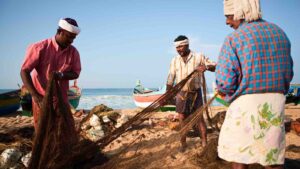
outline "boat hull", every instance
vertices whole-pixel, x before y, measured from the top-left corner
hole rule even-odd
[[[20,103],[19,94],[20,90],[16,90],[14,91],[1,94],[0,95],[0,115],[3,115],[12,113],[17,111],[20,107]]]
[[[150,105],[160,97],[164,94],[154,94],[148,93],[146,94],[135,94],[133,95],[134,101],[134,102],[137,107],[144,108],[148,107]],[[162,111],[175,111],[176,107],[173,105],[167,105],[162,107],[159,109]]]
[[[133,95],[134,99],[134,102],[137,107],[139,107],[143,108],[147,107],[160,97],[163,95],[161,94],[150,95],[148,94],[135,94]]]
[[[77,86],[73,86],[69,88],[68,95],[68,99],[69,103],[72,107],[72,108],[76,109],[78,107],[80,100],[81,94],[81,90]],[[31,110],[32,112],[32,99],[30,94],[29,93],[25,94],[27,95],[21,96],[21,104],[23,112],[23,114],[27,116],[31,116],[32,115]],[[24,90],[26,90],[25,88]]]
[[[78,107],[80,99],[80,95],[78,96],[74,96],[68,97],[69,102],[72,106],[72,107],[76,109]]]

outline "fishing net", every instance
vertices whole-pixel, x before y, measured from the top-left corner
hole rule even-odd
[[[105,147],[121,135],[127,131],[130,127],[139,125],[156,110],[162,106],[166,105],[184,86],[188,81],[190,79],[197,75],[197,71],[195,70],[183,80],[169,90],[163,95],[146,108],[141,111],[118,128],[112,131],[101,139],[95,142],[92,142],[88,140],[80,140],[75,127],[74,121],[69,108],[65,106],[62,98],[58,82],[51,76],[47,85],[46,94],[43,101],[39,124],[33,146],[32,157],[29,166],[30,169],[42,169],[79,168],[89,168],[95,165],[99,165],[107,160],[100,152]],[[86,121],[92,115],[90,114],[82,121]],[[201,109],[202,113],[206,107]],[[211,100],[207,103],[210,104]]]
[[[153,112],[159,108],[167,104],[169,100],[173,99],[173,98],[184,86],[188,81],[190,79],[196,76],[198,72],[196,71],[198,70],[195,70],[184,79],[165,93],[151,104],[140,112],[138,113],[128,121],[125,123],[120,127],[110,133],[98,141],[97,142],[100,146],[102,149],[125,132],[132,126],[138,125],[142,123],[146,118],[150,116],[152,112]]]
[[[74,120],[71,113],[69,108],[65,105],[61,94],[58,82],[53,78],[52,74],[48,82],[45,96],[43,100],[40,117],[38,128],[33,143],[32,157],[28,169],[52,169],[75,168],[77,167],[82,168],[90,168],[93,164],[94,159],[98,158],[97,163],[101,162],[102,157],[99,153],[99,147],[94,143],[88,140],[80,140],[79,142],[79,137],[75,128]]]

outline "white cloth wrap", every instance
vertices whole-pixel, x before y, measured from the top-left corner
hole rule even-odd
[[[234,20],[245,19],[245,21],[249,22],[257,20],[262,18],[262,13],[260,7],[260,0],[224,0],[224,15],[234,15]]]
[[[264,166],[283,164],[285,155],[285,134],[284,117],[285,95],[278,93],[262,93],[258,94],[248,94],[242,95],[232,102],[227,110],[225,119],[220,132],[218,146],[218,153],[219,157],[227,161],[246,164],[258,163]]]
[[[60,19],[58,25],[59,27],[67,31],[78,35],[80,32],[80,28],[73,25],[69,23],[65,20],[64,19]]]
[[[184,39],[186,40],[178,41],[174,42],[175,47],[187,45],[189,44],[189,40],[188,39]]]

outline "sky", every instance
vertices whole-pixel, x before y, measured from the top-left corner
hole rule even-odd
[[[177,54],[172,41],[179,35],[186,35],[190,40],[190,47],[193,51],[203,53],[211,59],[217,61],[220,48],[226,35],[234,31],[225,24],[222,0],[125,0],[27,0],[0,0],[0,89],[11,89],[18,88],[18,84],[22,85],[20,75],[20,68],[24,59],[26,48],[32,43],[55,36],[58,22],[60,18],[71,17],[77,21],[82,31],[77,37],[73,44],[78,50],[81,58],[82,70],[77,84],[83,88],[133,88],[137,80],[141,80],[142,84],[147,87],[157,87],[165,85],[170,65],[171,59]],[[264,19],[280,26],[287,33],[292,45],[292,55],[294,62],[294,76],[293,83],[300,83],[300,35],[299,31],[300,25],[300,19],[299,0],[260,0]],[[209,88],[215,80],[214,73],[206,73]]]

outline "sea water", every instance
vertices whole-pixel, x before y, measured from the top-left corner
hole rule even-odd
[[[98,105],[103,104],[114,109],[125,109],[134,108],[136,107],[134,103],[132,93],[133,95],[133,89],[131,88],[101,88],[99,89],[82,89],[82,96],[81,96],[79,105],[76,109],[91,109],[95,106]]]
[[[122,88],[106,89],[103,88],[99,89],[83,89],[82,92],[82,97],[81,97],[79,105],[77,109],[91,109],[95,106],[101,104],[105,104],[105,105],[114,109],[123,109],[136,108],[133,98],[132,93],[133,95],[133,89],[131,88]],[[214,101],[212,106],[220,106],[219,102]],[[209,93],[208,98],[213,96],[212,90],[209,90]]]
[[[133,88],[99,88],[97,89],[82,89],[82,95],[78,106],[77,109],[91,109],[95,106],[102,104],[103,104],[114,109],[127,109],[136,108],[135,104],[134,103],[132,93],[133,95]],[[7,91],[11,91],[14,89],[0,89],[0,93],[9,92]],[[209,89],[209,91],[208,98],[213,96],[212,90]],[[214,106],[218,106],[220,105],[218,102],[214,101],[212,105]]]

